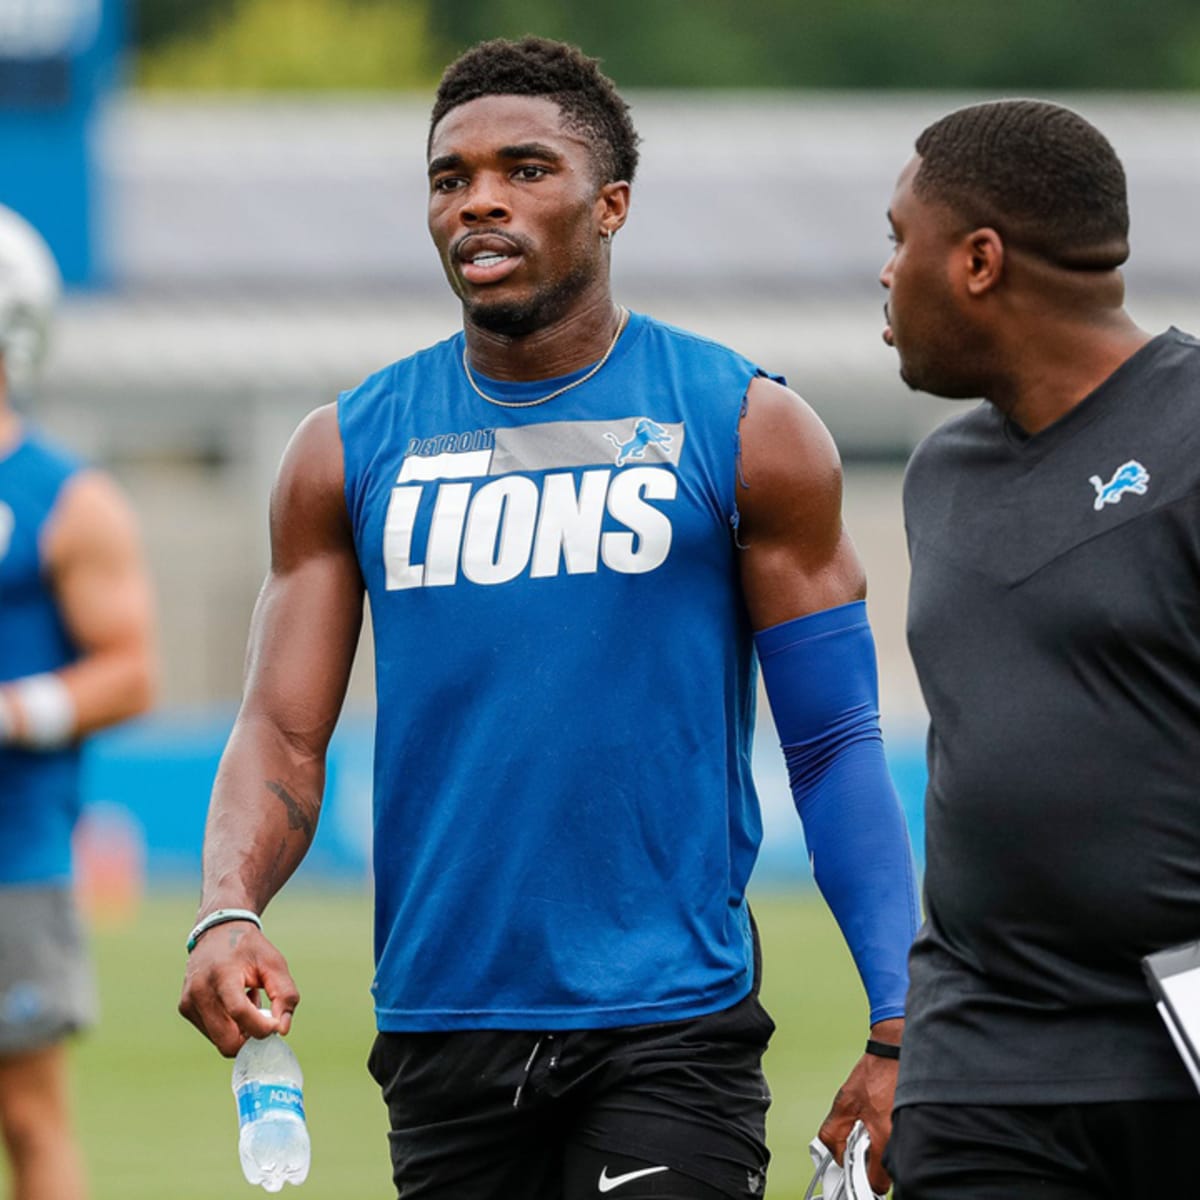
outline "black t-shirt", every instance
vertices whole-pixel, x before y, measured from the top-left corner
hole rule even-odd
[[[1069,414],[1036,436],[1025,436],[987,403],[935,431],[916,451],[906,477],[904,498],[912,571],[908,624],[910,645],[931,719],[927,805],[926,921],[912,952],[908,1021],[897,1103],[1043,1103],[1196,1097],[1143,980],[1139,959],[1148,951],[1200,936],[1200,341],[1173,329],[1149,342]]]

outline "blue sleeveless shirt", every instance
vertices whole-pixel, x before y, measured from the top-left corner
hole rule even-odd
[[[716,344],[634,313],[609,360],[593,378],[542,406],[505,409],[474,393],[464,375],[462,333],[387,368],[338,400],[347,502],[373,619],[377,694],[374,824],[376,1015],[384,1031],[490,1028],[551,1029],[612,1027],[687,1018],[732,1005],[752,988],[752,947],[745,893],[762,829],[750,768],[756,670],[740,587],[734,526],[739,417],[757,366]],[[500,401],[532,401],[582,373],[523,384],[480,379],[480,388]]]
[[[78,654],[61,621],[41,557],[41,536],[65,483],[80,468],[77,462],[27,432],[17,446],[0,459],[0,683],[61,668],[74,660]],[[71,873],[71,834],[79,809],[80,747],[74,745],[50,753],[0,746],[0,885],[24,883],[66,883]]]

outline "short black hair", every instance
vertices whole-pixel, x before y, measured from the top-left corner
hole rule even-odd
[[[956,110],[926,128],[915,142],[921,161],[912,186],[917,195],[945,203],[976,227],[991,226],[1017,246],[1032,250],[1062,268],[1086,270],[1111,270],[1127,259],[1129,222],[1125,174],[1120,160],[1104,135],[1076,112],[1053,103],[1029,99],[1010,99],[977,104]]]
[[[430,122],[430,139],[439,121],[453,108],[478,98],[495,95],[538,96],[556,101],[568,126],[585,135],[592,148],[601,183],[620,181],[632,182],[638,162],[638,138],[627,106],[612,80],[601,72],[599,61],[589,57],[573,45],[529,35],[518,41],[495,39],[481,42],[464,53],[445,70],[437,91]]]

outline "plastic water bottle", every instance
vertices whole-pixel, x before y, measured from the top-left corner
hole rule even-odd
[[[277,1033],[263,1039],[247,1039],[235,1058],[232,1081],[239,1117],[239,1155],[245,1179],[252,1184],[260,1184],[267,1192],[278,1192],[286,1181],[298,1186],[307,1178],[310,1164],[310,1139],[305,1120],[302,1090],[304,1077],[293,1051]]]

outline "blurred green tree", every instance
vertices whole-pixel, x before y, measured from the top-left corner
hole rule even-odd
[[[228,19],[238,0],[130,0],[135,45],[145,54],[164,44],[194,35],[198,31],[211,30],[218,22]]]
[[[568,0],[134,0],[143,66],[137,77],[150,86],[408,88],[428,85],[442,64],[479,39],[533,33],[573,41],[604,61],[606,70],[624,87],[984,89],[1014,93],[1071,89],[1200,89],[1200,4],[1191,0],[1005,0],[744,0],[608,0],[603,6]]]
[[[145,87],[159,89],[258,91],[381,90],[427,87],[436,81],[440,65],[432,56],[424,0],[199,0],[204,13],[191,16],[176,35],[149,42],[136,60],[135,81]],[[140,0],[144,4],[168,4],[175,0]]]
[[[431,31],[444,48],[447,60],[479,40],[495,37],[518,37],[530,33],[571,41],[603,60],[606,71],[626,87],[742,87],[761,84],[760,72],[769,55],[766,43],[774,34],[758,16],[765,0],[612,0],[604,5],[569,4],[558,0],[438,0],[430,12]]]

